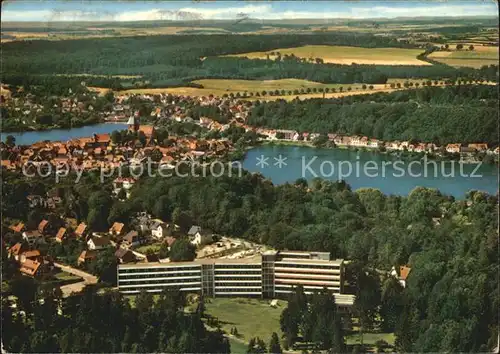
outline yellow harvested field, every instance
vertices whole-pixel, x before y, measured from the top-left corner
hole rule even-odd
[[[311,45],[301,46],[303,47],[277,49],[264,52],[254,52],[231,55],[230,56],[247,57],[251,59],[264,59],[268,57],[275,60],[277,51],[283,56],[292,54],[298,57],[308,59],[311,63],[317,58],[321,58],[326,63],[330,63],[345,64],[349,65],[353,63],[362,64],[399,65],[432,65],[426,62],[421,61],[416,58],[423,51],[419,49],[383,48],[367,48],[343,46]],[[274,52],[274,55],[269,54]]]
[[[341,92],[331,93],[319,93],[305,94],[285,96],[274,96],[256,97],[252,97],[248,99],[250,100],[275,101],[273,100],[283,99],[287,101],[291,101],[297,97],[301,100],[309,99],[314,98],[336,98],[356,95],[371,94],[381,92],[392,92],[396,90],[396,89],[389,88],[382,84],[383,85],[374,85],[374,89],[370,90],[358,90]]]
[[[93,87],[88,86],[87,89],[97,92],[101,95],[103,95],[107,93],[107,92],[111,90],[110,88]]]

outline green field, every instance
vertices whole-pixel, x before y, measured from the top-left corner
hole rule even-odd
[[[267,343],[269,342],[272,332],[277,332],[279,337],[281,334],[279,320],[281,313],[285,307],[286,302],[280,300],[278,306],[275,308],[270,307],[269,301],[265,301],[256,299],[238,298],[217,298],[211,299],[205,302],[206,309],[206,313],[218,319],[222,328],[226,333],[230,333],[232,327],[236,327],[240,337],[246,341],[254,337],[259,337]]]
[[[363,64],[398,65],[431,65],[415,58],[422,53],[421,49],[382,48],[366,48],[346,46],[309,45],[293,48],[284,48],[263,52],[254,52],[232,55],[230,56],[246,57],[253,59],[264,59],[269,56],[272,59],[276,58],[276,53],[279,52],[282,56],[294,54],[296,56],[301,58],[312,59],[319,58],[323,59],[325,63],[352,64],[352,63]]]

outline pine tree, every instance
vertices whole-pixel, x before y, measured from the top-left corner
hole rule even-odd
[[[277,333],[275,332],[273,332],[271,338],[269,346],[269,351],[267,352],[274,354],[281,354],[282,352],[282,351]]]

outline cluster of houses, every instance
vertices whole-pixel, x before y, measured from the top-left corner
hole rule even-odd
[[[52,167],[62,169],[67,166],[76,170],[88,170],[101,168],[106,169],[112,169],[130,165],[134,166],[142,164],[147,158],[155,156],[159,166],[168,166],[177,161],[190,160],[213,157],[223,155],[232,149],[231,143],[227,140],[218,140],[214,139],[206,140],[189,137],[169,137],[170,146],[166,147],[158,144],[154,138],[155,128],[151,126],[142,126],[133,121],[129,125],[130,130],[142,132],[146,138],[146,144],[144,145],[138,141],[132,141],[127,144],[113,144],[110,134],[95,134],[91,137],[75,139],[65,142],[38,142],[29,146],[8,146],[1,142],[2,154],[1,166],[9,170],[23,169],[23,167],[34,168],[48,169]]]
[[[8,249],[8,254],[18,262],[22,274],[34,277],[40,277],[53,269],[53,259],[49,256],[43,256],[38,249],[41,244],[48,242],[66,243],[70,238],[78,240],[85,246],[78,258],[77,263],[81,267],[99,257],[100,252],[111,247],[115,248],[115,256],[119,263],[142,262],[160,262],[159,255],[154,253],[144,254],[135,251],[137,247],[153,243],[164,244],[169,248],[181,237],[187,237],[193,246],[200,247],[214,242],[215,236],[211,231],[194,225],[184,234],[177,225],[157,219],[153,219],[148,215],[143,213],[135,218],[134,227],[128,227],[123,223],[117,222],[113,223],[107,232],[91,232],[86,224],[82,222],[76,228],[64,227],[55,227],[46,219],[42,220],[36,229],[26,229],[25,224],[21,222],[9,227],[12,231],[21,235],[23,241],[15,244]]]
[[[2,102],[10,111],[9,117],[15,119],[20,123],[25,124],[30,124],[32,120],[44,113],[70,113],[75,116],[91,113],[95,114],[101,118],[111,114],[111,112],[100,112],[95,108],[93,103],[97,97],[97,93],[83,93],[82,95],[88,97],[83,101],[80,100],[70,91],[67,96],[52,96],[49,103],[42,104],[36,96],[30,93],[20,97],[2,96]]]
[[[111,122],[126,122],[134,113],[133,108],[129,103],[132,99],[148,103],[152,108],[149,117],[157,119],[170,119],[177,122],[183,122],[198,123],[198,120],[191,117],[190,110],[193,106],[210,106],[219,108],[220,114],[227,117],[228,121],[233,119],[241,121],[245,120],[252,105],[250,101],[244,102],[237,99],[228,97],[217,97],[213,95],[195,97],[182,95],[162,94],[157,94],[153,95],[147,94],[128,94],[124,95],[116,96],[112,109],[103,113],[105,117],[104,120]],[[218,130],[223,129],[223,125],[217,122],[213,122],[213,127]]]
[[[14,245],[8,249],[8,255],[13,259],[19,264],[19,270],[21,274],[32,277],[40,277],[49,272],[54,268],[53,259],[49,256],[43,256],[39,250],[35,249],[31,249],[27,244],[18,242]]]

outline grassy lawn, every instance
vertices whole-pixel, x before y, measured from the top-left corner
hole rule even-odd
[[[83,279],[79,277],[69,273],[62,271],[55,274],[54,273],[54,278],[61,281],[78,281]]]
[[[270,55],[271,52],[279,52],[282,56],[286,54],[289,55],[293,54],[298,57],[303,58],[322,58],[325,63],[352,64],[350,63],[365,64],[398,65],[431,65],[415,58],[422,53],[421,49],[382,48],[366,48],[346,46],[310,45],[300,47],[275,49],[265,52],[254,52],[232,55],[230,56],[246,57],[253,59],[259,58],[264,59],[269,55],[270,59],[274,59],[277,55]]]
[[[238,354],[245,354],[247,350],[247,345],[233,338],[229,337],[228,338],[230,345],[230,349],[231,353]]]
[[[394,333],[363,333],[363,344],[368,345],[374,345],[377,341],[382,340],[386,341],[390,346],[394,345],[395,338]],[[361,344],[360,335],[356,333],[346,336],[346,344],[350,345]]]
[[[285,307],[285,301],[280,300],[277,308],[273,308],[269,306],[269,301],[265,301],[256,299],[236,298],[217,298],[208,300],[211,302],[205,304],[206,308],[206,313],[218,319],[224,332],[230,333],[232,327],[236,327],[238,332],[242,339],[246,341],[253,337],[259,337],[267,343],[269,342],[272,332],[277,332],[279,337],[281,334],[279,320],[281,313]]]

